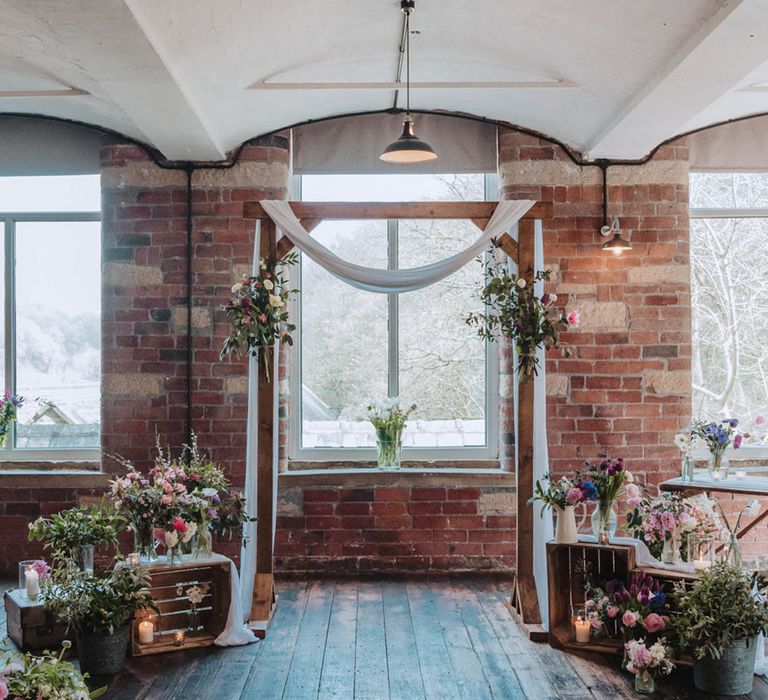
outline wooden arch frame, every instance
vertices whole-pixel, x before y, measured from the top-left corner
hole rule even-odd
[[[529,495],[533,493],[533,378],[526,378],[519,384],[518,405],[516,484],[517,505],[516,555],[517,562],[511,606],[512,611],[532,638],[540,637],[541,618],[533,572],[533,510],[527,503]],[[258,390],[258,441],[256,570],[250,620],[262,622],[265,628],[274,610],[273,515],[275,506],[273,494],[274,460],[273,436],[275,428],[274,395],[277,385],[267,377],[263,363],[259,363]],[[322,202],[290,202],[291,209],[307,231],[311,231],[324,220],[398,219],[469,219],[483,230],[496,209],[497,202],[446,201],[442,202]],[[505,233],[496,242],[522,271],[534,270],[535,220],[553,218],[552,202],[537,202],[521,219],[518,225],[518,242]],[[287,236],[277,242],[275,224],[259,202],[244,202],[244,218],[257,220],[261,223],[260,257],[281,258],[294,247]]]

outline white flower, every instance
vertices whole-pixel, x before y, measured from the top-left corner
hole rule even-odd
[[[243,285],[240,283],[235,283],[231,288],[232,293],[236,293],[240,291],[242,289]]]
[[[197,529],[197,524],[194,522],[188,522],[187,525],[187,529],[184,533],[182,537],[182,542],[185,543],[189,542],[196,533]]]
[[[757,516],[760,512],[761,507],[759,501],[756,499],[752,499],[746,507],[745,512],[748,516],[753,517]]]
[[[216,489],[209,487],[205,487],[207,488],[202,489],[201,493],[205,496],[209,498],[214,496],[218,493]]]
[[[274,285],[271,280],[267,279],[266,278],[263,282],[263,287],[269,291],[270,291],[274,289]]]
[[[270,306],[277,308],[283,306],[283,302],[280,297],[269,293],[269,302]]]
[[[266,269],[266,264],[264,258],[260,258],[259,261],[259,265],[260,269]]]
[[[674,442],[680,451],[685,455],[690,455],[693,448],[693,444],[690,435],[683,433],[677,433],[674,438]]]
[[[517,281],[517,286],[521,289],[525,288],[526,286],[526,280],[523,278],[519,278]]]
[[[190,588],[186,592],[187,596],[190,602],[196,604],[200,604],[204,598],[204,594],[200,587],[195,586]]]
[[[635,482],[635,481],[634,477],[632,473],[625,469],[625,481],[629,484],[631,484]]]
[[[550,294],[549,300],[550,304],[550,305],[555,303],[556,302],[558,297],[557,296],[556,294]]]
[[[164,531],[164,540],[166,548],[171,548],[175,547],[178,543],[179,538],[177,533],[174,529],[173,531]]]

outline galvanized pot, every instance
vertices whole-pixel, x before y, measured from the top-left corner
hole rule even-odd
[[[77,645],[80,669],[83,673],[88,672],[91,676],[100,675],[114,675],[120,672],[125,660],[129,638],[130,624],[124,624],[112,634],[77,631]]]
[[[756,637],[737,640],[723,649],[720,659],[707,658],[700,660],[695,660],[693,665],[694,681],[696,688],[709,693],[721,695],[745,695],[750,693],[752,689],[756,654]]]

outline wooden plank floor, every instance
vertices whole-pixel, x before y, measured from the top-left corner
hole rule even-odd
[[[112,682],[107,698],[115,700],[272,700],[357,699],[361,700],[478,699],[513,700],[517,698],[585,700],[590,699],[638,698],[631,686],[631,676],[618,670],[618,662],[595,655],[566,653],[530,642],[522,635],[505,606],[510,586],[484,580],[442,579],[283,582],[280,586],[278,608],[266,640],[253,645],[227,649],[194,650],[128,660],[124,672]],[[692,688],[691,671],[680,670],[661,684],[655,698],[708,698]],[[751,700],[768,700],[768,682],[756,677]]]

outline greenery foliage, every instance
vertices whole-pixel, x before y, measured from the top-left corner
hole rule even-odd
[[[85,545],[112,545],[119,553],[118,534],[125,529],[127,522],[125,518],[117,514],[108,506],[103,503],[100,505],[82,506],[62,511],[47,518],[42,516],[29,525],[29,539],[33,541],[41,541],[45,548],[52,550],[53,559],[68,559],[74,550]]]
[[[707,657],[715,659],[720,657],[725,647],[737,640],[754,637],[760,632],[768,632],[768,603],[755,597],[755,588],[759,583],[756,577],[725,562],[718,562],[704,573],[694,585],[692,590],[688,590],[683,582],[674,585],[679,614],[675,616],[674,624],[685,646],[699,659]]]
[[[51,577],[45,580],[41,586],[41,596],[44,603],[53,613],[57,620],[81,632],[90,633],[112,633],[128,621],[136,610],[143,608],[157,609],[149,590],[149,575],[146,567],[125,565],[109,571],[97,573],[82,572],[71,566],[62,566],[55,569]]]

